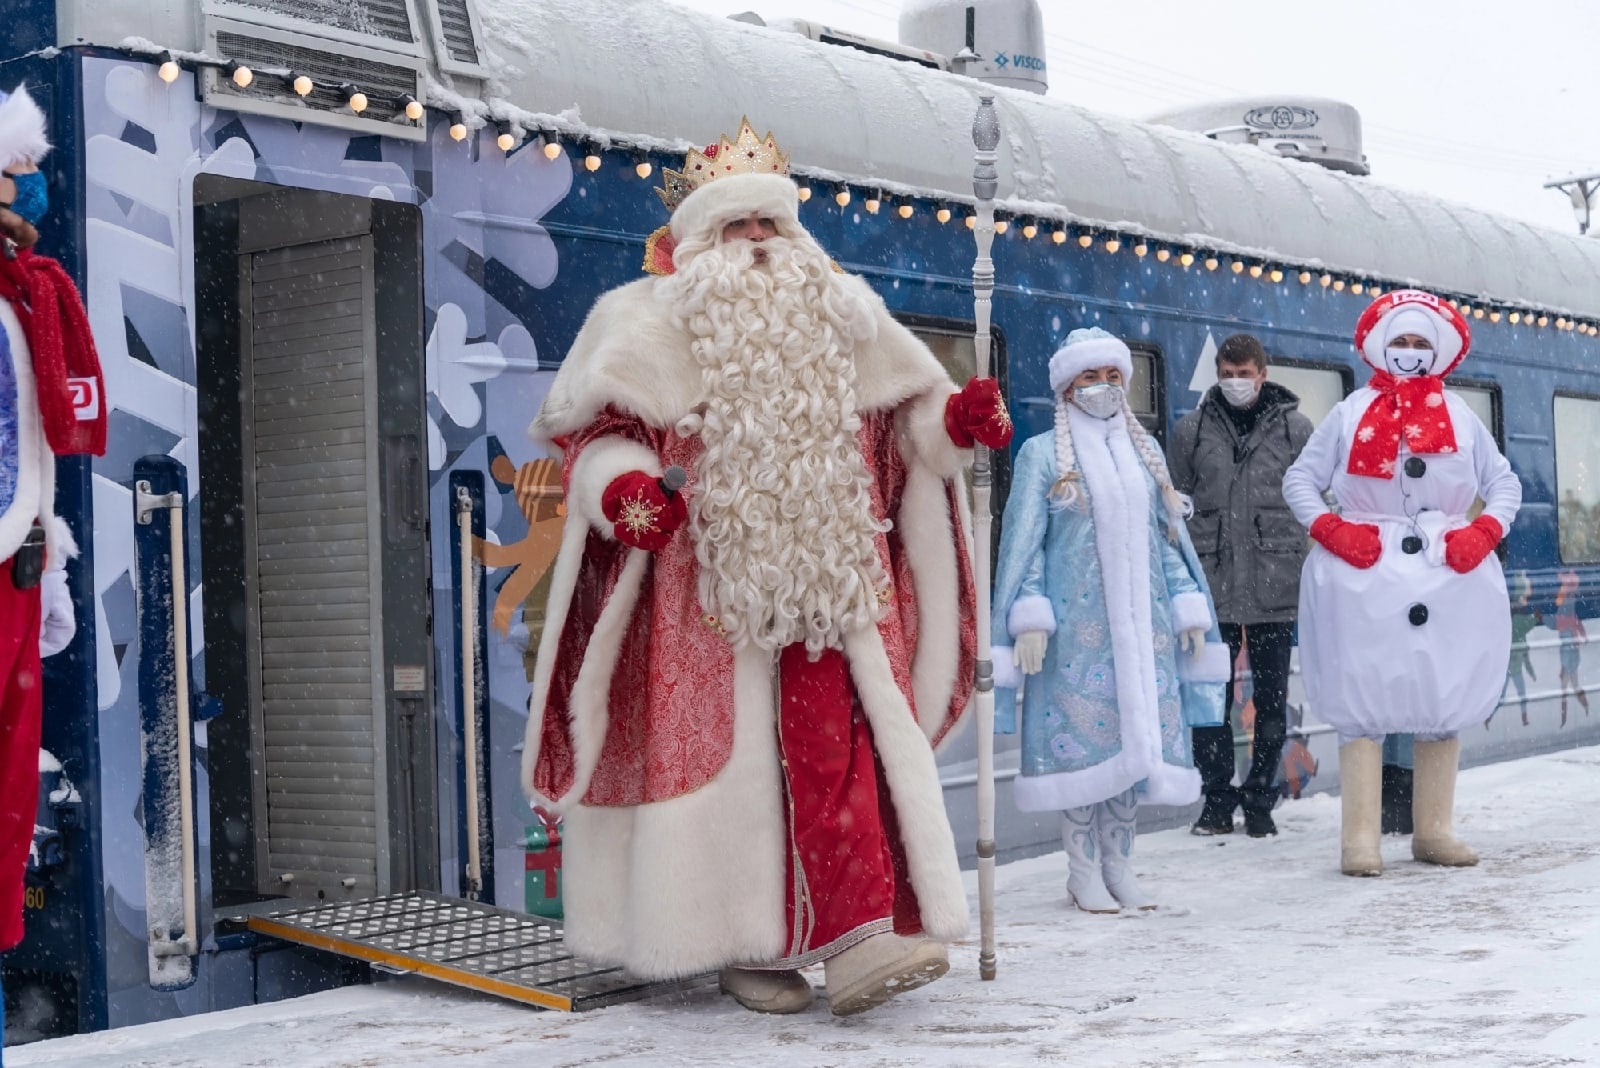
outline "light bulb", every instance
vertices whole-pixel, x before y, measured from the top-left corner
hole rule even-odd
[[[423,118],[424,112],[424,108],[422,104],[414,98],[405,97],[404,112],[407,119],[414,122],[418,122]]]
[[[1491,311],[1488,317],[1492,323],[1498,323],[1501,317],[1501,312],[1497,309]]]
[[[503,132],[498,135],[496,141],[498,147],[504,152],[509,153],[516,145],[516,139],[510,132]]]
[[[1083,248],[1088,249],[1093,243],[1093,238],[1091,234],[1087,233],[1081,233],[1078,238],[1078,244]]]
[[[1319,279],[1319,284],[1324,288],[1329,287],[1332,283],[1332,276],[1328,273],[1324,272]]]
[[[968,215],[965,219],[966,228],[970,230],[975,229],[976,223],[976,215]]]
[[[1549,322],[1549,316],[1542,314],[1538,316],[1536,323],[1541,328],[1548,326]]]
[[[559,142],[553,139],[548,139],[545,143],[542,149],[544,156],[549,160],[553,161],[559,158],[562,154],[563,149]]]
[[[1342,292],[1346,285],[1345,281],[1342,279],[1335,279],[1332,284],[1332,288],[1337,292]]]
[[[1171,257],[1171,252],[1167,247],[1162,247],[1157,250],[1155,255],[1158,261],[1164,263],[1168,261]]]
[[[1051,240],[1057,245],[1064,244],[1068,238],[1065,229],[1057,229],[1052,232]]]
[[[1350,288],[1352,294],[1360,296],[1363,292],[1365,286],[1360,282],[1352,282]]]
[[[1508,316],[1509,321],[1512,325],[1516,325],[1520,323],[1522,318],[1521,313],[1517,311],[1511,311]]]
[[[1030,240],[1037,236],[1038,228],[1036,224],[1030,221],[1023,224],[1022,231],[1024,238]]]
[[[952,212],[948,207],[940,206],[935,213],[935,217],[938,223],[942,225],[948,223],[952,217]]]
[[[1480,307],[1476,307],[1473,311],[1473,317],[1482,320],[1485,316],[1485,310]]]
[[[798,201],[802,203],[808,202],[812,197],[813,193],[809,185],[800,185],[797,189],[796,193]]]
[[[1252,278],[1258,279],[1262,276],[1264,269],[1262,265],[1258,263],[1252,263],[1249,267],[1249,272]]]
[[[602,164],[602,158],[595,152],[591,150],[584,157],[584,166],[586,170],[592,173],[598,170]]]
[[[1274,284],[1282,283],[1284,276],[1283,270],[1274,267],[1269,274],[1269,279]]]
[[[876,193],[868,196],[864,203],[864,207],[869,214],[877,214],[881,206],[881,201]]]
[[[900,218],[904,219],[908,219],[912,217],[914,213],[914,206],[909,203],[905,203],[898,206],[897,212]]]
[[[367,96],[362,92],[354,87],[349,87],[346,96],[347,102],[352,112],[359,114],[366,110],[369,102]]]
[[[1121,248],[1121,243],[1119,239],[1113,237],[1107,239],[1104,243],[1105,251],[1109,253],[1115,253]]]
[[[181,67],[173,58],[170,52],[164,50],[159,56],[158,76],[163,82],[170,84],[176,81],[181,72]]]
[[[465,140],[468,134],[468,129],[463,117],[458,114],[454,118],[450,126],[448,131],[451,138],[459,142]]]
[[[1178,259],[1181,266],[1187,269],[1193,265],[1195,261],[1195,257],[1193,253],[1186,251],[1179,255]]]
[[[842,208],[848,206],[851,200],[851,194],[847,188],[842,188],[834,197],[836,204]]]
[[[1243,261],[1235,259],[1230,263],[1230,270],[1236,275],[1243,274],[1245,267]]]
[[[1373,285],[1368,286],[1368,296],[1369,296],[1375,299],[1380,297],[1384,294],[1380,286]]]
[[[234,83],[241,89],[249,87],[253,81],[254,75],[250,68],[236,61],[229,61],[226,69]]]
[[[1134,245],[1133,250],[1136,256],[1142,258],[1148,254],[1148,247],[1145,242],[1141,241]]]
[[[1004,219],[997,219],[994,223],[994,229],[996,234],[1003,235],[1009,230],[1009,221]]]
[[[653,165],[647,160],[640,160],[636,165],[634,169],[637,176],[641,179],[648,179],[653,172]]]
[[[1308,285],[1312,277],[1309,271],[1300,271],[1298,277],[1298,281],[1303,285]]]
[[[1216,256],[1208,256],[1203,263],[1208,271],[1215,271],[1218,267],[1220,262]]]

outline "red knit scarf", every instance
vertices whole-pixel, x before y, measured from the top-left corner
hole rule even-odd
[[[71,278],[56,260],[21,249],[13,260],[0,255],[0,298],[9,302],[21,323],[27,340],[47,442],[55,455],[82,454],[104,455],[108,428],[104,380],[83,302]]]
[[[1411,453],[1446,454],[1456,452],[1456,440],[1445,399],[1442,378],[1432,375],[1397,378],[1384,370],[1374,374],[1368,385],[1377,392],[1360,420],[1351,446],[1347,469],[1349,474],[1377,478],[1393,478],[1402,435]]]

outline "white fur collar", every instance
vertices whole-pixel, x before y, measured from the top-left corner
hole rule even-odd
[[[545,444],[588,425],[606,405],[617,406],[658,427],[671,427],[701,403],[702,379],[690,348],[690,336],[672,321],[668,308],[655,296],[659,279],[647,277],[606,293],[596,303],[567,356],[529,432],[533,439]],[[876,312],[876,337],[860,342],[856,348],[857,396],[861,412],[890,409],[917,395],[949,384],[949,377],[928,348],[891,316],[880,298],[861,278],[842,276],[871,302]]]

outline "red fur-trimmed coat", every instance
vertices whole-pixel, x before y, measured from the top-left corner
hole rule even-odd
[[[613,478],[634,469],[657,475],[671,463],[693,473],[701,443],[673,429],[702,402],[701,377],[686,333],[673,324],[647,278],[603,296],[576,340],[531,431],[536,438],[562,444],[568,513],[536,665],[522,777],[530,796],[565,813],[566,938],[578,953],[647,976],[673,976],[778,957],[784,949],[786,825],[775,725],[774,656],[756,647],[731,648],[697,600],[698,567],[686,527],[658,554],[615,543],[599,499]],[[934,759],[934,748],[952,734],[969,706],[976,646],[974,594],[961,475],[972,454],[951,444],[942,416],[954,386],[931,352],[892,317],[862,281],[850,279],[877,308],[877,336],[855,348],[861,448],[871,474],[874,510],[894,525],[877,540],[890,585],[880,623],[846,636],[844,649],[892,800],[924,929],[932,937],[953,941],[967,930],[967,906]]]

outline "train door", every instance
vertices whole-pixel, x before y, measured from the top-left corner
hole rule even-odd
[[[213,888],[218,906],[272,897],[336,902],[438,885],[436,776],[433,769],[431,627],[424,418],[420,217],[413,206],[204,177],[197,182],[196,290],[199,295],[203,530],[208,687],[230,711],[211,727]]]

